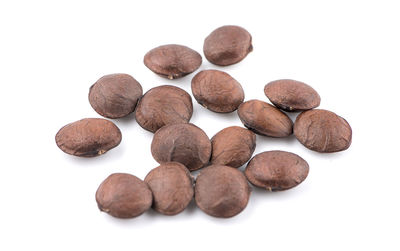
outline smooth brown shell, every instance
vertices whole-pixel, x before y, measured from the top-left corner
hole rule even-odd
[[[294,126],[294,133],[297,139],[306,147],[314,151],[326,153],[342,151],[348,149],[351,144],[352,138],[352,129],[346,120],[332,112],[320,109],[316,109],[303,112],[297,117]]]
[[[163,127],[157,131],[154,135],[151,146],[151,151],[154,158],[160,164],[167,162],[171,162],[175,161],[181,163],[191,171],[199,169],[205,166],[209,162],[211,154],[211,143],[208,137],[203,130],[192,124],[186,124],[174,124]]]
[[[251,131],[247,129],[241,127],[235,126],[231,126],[220,131],[212,137],[211,141],[212,145],[212,152],[211,163],[214,164],[226,165],[232,167],[237,168],[241,166],[247,162],[251,157],[255,149],[256,145],[256,135]]]
[[[204,54],[208,61],[212,63],[217,65],[224,66],[231,65],[239,62],[245,58],[249,52],[253,50],[252,42],[252,38],[249,32],[243,28],[238,26],[229,25],[220,27],[215,30],[210,34],[206,38],[204,42],[203,49]]]
[[[58,147],[67,154],[84,157],[92,157],[100,155],[117,146],[121,141],[122,137],[121,132],[115,124],[108,120],[97,118],[87,118],[69,124],[61,128],[56,135],[55,139]]]
[[[216,70],[205,70],[200,72],[192,79],[191,86],[193,94],[198,103],[210,110],[216,112],[224,113],[228,113],[236,110],[241,103],[243,102],[244,98],[244,92],[240,83],[233,78],[228,74],[224,72]]]
[[[279,80],[273,81],[267,84],[264,89],[265,94],[274,105],[283,110],[291,112],[309,110],[318,107],[320,103],[320,97],[318,93],[310,86],[302,82],[294,80],[286,79]]]
[[[152,193],[147,184],[135,176],[130,174],[122,173],[114,173],[104,180],[99,187],[96,193],[96,201],[100,210],[118,218],[132,218],[140,215],[146,211],[151,207],[153,198],[152,197]]]
[[[174,79],[182,77],[193,72],[199,68],[202,62],[202,58],[200,54],[194,50],[189,48],[185,46],[173,44],[170,44],[157,47],[149,51],[144,57],[144,64],[152,71],[162,77],[170,79]]]
[[[265,102],[258,100],[251,100],[243,103],[239,106],[238,113],[240,119],[245,126],[256,133],[262,135],[274,137],[286,137],[292,134],[293,130],[293,123],[289,117],[284,113],[275,107]]]
[[[278,191],[290,189],[296,186],[305,180],[309,172],[309,166],[307,162],[299,156],[293,153],[281,151],[266,151],[258,154],[251,159],[244,172],[248,180],[254,185],[272,191]]]
[[[210,215],[215,217],[226,218],[232,217],[243,211],[247,206],[251,192],[251,189],[243,173],[236,169],[228,166],[218,165],[211,165],[200,172],[196,179],[195,192],[195,200],[197,205],[201,210]]]
[[[140,100],[137,106],[136,113],[136,119],[139,125],[143,128],[154,133],[156,131],[160,128],[166,125],[172,124],[185,123],[189,122],[193,112],[193,106],[191,97],[187,92],[180,88],[168,85],[163,85],[150,89]]]
[[[158,212],[167,215],[175,215],[181,212],[186,208],[193,198],[194,194],[194,187],[193,180],[189,171],[184,165],[176,162],[167,162],[169,163],[164,163],[149,172],[145,179],[153,194],[153,208]]]
[[[138,101],[143,93],[141,85],[131,76],[127,74],[111,74],[102,77],[94,84],[90,87],[89,96],[89,101],[94,110],[101,115],[108,118],[121,118],[128,115],[134,111]]]

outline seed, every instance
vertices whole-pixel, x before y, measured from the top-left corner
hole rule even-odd
[[[238,82],[228,74],[224,72],[216,70],[205,70],[200,72],[192,79],[192,83],[191,85],[193,94],[198,103],[202,105],[208,109],[215,112],[226,113],[232,112],[237,109],[244,99],[244,92],[239,82]]]
[[[175,215],[183,211],[188,205],[192,199],[194,194],[193,184],[193,180],[187,168],[182,164],[175,162],[167,162],[169,163],[164,163],[149,172],[145,179],[153,194],[153,208],[158,212],[167,215]]]
[[[302,112],[296,119],[294,127],[294,133],[297,139],[306,147],[314,151],[326,153],[342,151],[348,149],[351,143],[352,137],[352,129],[346,120],[332,112],[320,109],[313,110]]]
[[[284,79],[273,81],[267,84],[264,89],[265,94],[274,105],[283,110],[291,112],[309,110],[318,107],[320,103],[320,97],[318,93],[310,86],[302,82],[288,79]]]
[[[135,80],[134,78],[127,74],[110,74],[102,77],[94,84],[90,87],[89,96],[89,101],[94,110],[101,115],[108,118],[121,118],[128,115],[134,111],[137,103],[143,92],[140,83]]]
[[[266,151],[268,152],[263,152],[253,157],[248,164],[245,170],[245,174],[248,180],[254,185],[272,191],[278,191],[290,189],[296,186],[305,180],[309,172],[309,167],[307,162],[299,156],[293,153],[281,151]]]
[[[152,71],[162,77],[170,79],[174,79],[182,77],[193,72],[199,68],[202,62],[202,58],[199,53],[185,46],[173,44],[170,44],[157,47],[148,52],[144,57],[144,64]]]
[[[247,162],[251,157],[255,149],[256,145],[256,135],[251,131],[241,127],[235,126],[231,126],[220,131],[211,139],[212,147],[212,152],[211,163],[213,164],[226,165],[232,167],[237,168],[241,166]]]
[[[100,155],[117,146],[121,141],[122,137],[121,132],[115,124],[108,120],[97,118],[87,118],[69,124],[61,128],[55,136],[57,146],[63,151],[68,154],[85,157],[92,157]]]
[[[211,165],[200,172],[196,180],[195,191],[195,199],[196,203],[201,210],[210,215],[215,217],[226,218],[232,217],[243,211],[247,205],[250,196],[251,190],[245,177],[239,170],[227,166],[219,165]]]
[[[152,193],[147,184],[138,178],[136,176],[124,173],[114,173],[102,182],[96,193],[96,201],[100,210],[118,218],[132,218],[140,215],[146,211],[151,207],[153,198],[152,197]]]
[[[191,171],[199,169],[205,166],[209,162],[211,154],[211,143],[208,137],[203,130],[192,124],[175,124],[171,125],[168,125],[158,130],[154,135],[151,147],[151,151],[154,158],[158,163],[173,162],[173,161],[181,163]]]
[[[205,39],[203,48],[204,54],[208,61],[212,63],[217,65],[224,66],[231,65],[237,63],[246,57],[248,53],[253,50],[252,43],[252,38],[249,32],[242,27],[229,25],[220,27],[215,30]]]
[[[256,133],[262,135],[274,137],[286,137],[292,134],[293,130],[293,123],[289,117],[284,113],[275,107],[265,102],[258,100],[251,100],[241,104],[238,110],[238,114],[240,119],[245,126]]]
[[[165,125],[189,122],[193,112],[193,106],[191,97],[187,92],[180,88],[168,85],[163,85],[150,89],[141,99],[138,104],[136,111],[136,119],[139,125],[143,128],[154,133],[154,132]]]

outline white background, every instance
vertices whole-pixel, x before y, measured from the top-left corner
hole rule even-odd
[[[399,250],[400,211],[398,118],[400,74],[400,10],[395,1],[296,1],[135,1],[2,1],[0,5],[0,102],[1,106],[0,231],[0,250],[367,250]],[[158,77],[143,65],[143,56],[149,50],[162,44],[175,43],[186,45],[202,53],[203,40],[213,29],[226,24],[235,24],[246,28],[253,36],[254,51],[238,64],[223,68],[212,65],[204,58],[200,70],[215,68],[225,70],[242,84],[247,99],[267,100],[263,92],[264,84],[282,77],[305,81],[318,91],[322,99],[320,108],[332,110],[347,120],[353,128],[353,142],[348,151],[332,154],[319,154],[306,149],[293,137],[279,139],[257,136],[256,153],[276,149],[296,152],[310,164],[310,175],[301,185],[289,191],[272,193],[254,188],[248,207],[237,217],[229,219],[212,218],[201,211],[193,203],[180,215],[169,217],[150,211],[135,219],[119,220],[99,211],[94,198],[98,185],[112,172],[128,172],[142,178],[157,165],[150,153],[152,134],[139,127],[133,116],[115,121],[124,135],[120,146],[97,158],[79,158],[67,155],[57,148],[54,137],[58,130],[66,124],[87,117],[101,117],[91,109],[87,98],[89,87],[101,76],[112,73],[129,73],[142,84],[144,91],[161,84],[176,85],[191,93],[190,82],[194,74],[172,81]],[[203,128],[209,137],[227,126],[242,125],[236,114],[216,114],[201,107],[194,101],[194,114],[191,122]]]

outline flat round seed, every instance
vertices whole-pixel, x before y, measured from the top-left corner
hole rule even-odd
[[[121,141],[122,137],[121,132],[115,124],[108,120],[97,118],[87,118],[69,124],[61,128],[56,135],[55,139],[58,147],[67,154],[84,157],[92,157],[100,155],[117,146]]]
[[[346,120],[332,112],[320,109],[316,109],[303,112],[297,117],[294,126],[294,133],[297,139],[306,147],[317,152],[328,153],[342,151],[347,149],[350,147],[352,139],[352,129]]]
[[[216,70],[205,70],[200,72],[192,79],[191,86],[193,94],[198,103],[202,105],[208,109],[215,112],[226,113],[232,112],[237,109],[239,105],[243,102],[244,98],[244,92],[239,82],[238,82],[228,74],[224,72]]]
[[[144,57],[144,64],[152,71],[162,77],[170,79],[174,79],[182,77],[193,72],[199,68],[202,62],[202,58],[199,53],[185,46],[173,44],[170,44],[157,47],[148,52]]]
[[[193,198],[194,190],[193,178],[187,168],[183,165],[177,162],[168,162],[162,164],[149,172],[145,179],[145,181],[149,186],[153,194],[153,208],[158,212],[167,215],[175,215],[183,211],[189,204]]]
[[[290,189],[296,186],[305,180],[309,172],[309,167],[307,162],[299,156],[290,152],[278,151],[266,151],[268,152],[263,152],[253,157],[248,164],[244,172],[248,180],[254,185],[272,191],[278,191]]]

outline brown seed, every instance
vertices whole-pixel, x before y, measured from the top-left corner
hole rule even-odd
[[[233,111],[237,109],[239,105],[243,102],[244,98],[244,92],[239,82],[238,82],[228,74],[224,72],[216,70],[205,70],[198,73],[192,80],[191,86],[193,94],[198,103],[210,110],[216,112],[224,113],[228,113]]]
[[[320,102],[320,97],[318,93],[310,86],[306,84],[299,81],[286,79],[279,80],[273,81],[267,84],[264,89],[265,94],[274,105],[283,110],[291,112],[308,110],[319,106]]]
[[[183,211],[188,205],[192,199],[194,194],[193,180],[187,168],[183,165],[177,162],[167,162],[169,163],[164,163],[149,172],[145,179],[153,194],[153,208],[158,212],[167,215],[175,215]]]
[[[151,147],[151,151],[154,158],[158,163],[172,162],[173,161],[181,163],[191,171],[199,169],[205,166],[209,162],[211,154],[211,143],[208,137],[203,130],[192,124],[174,124],[163,127],[157,131],[154,135]]]
[[[151,207],[153,198],[152,193],[147,184],[138,178],[136,176],[124,173],[114,173],[102,182],[96,193],[96,201],[100,210],[118,218],[132,218],[140,215],[146,211]]]
[[[320,109],[313,110],[302,112],[296,119],[294,127],[294,133],[297,139],[306,147],[314,151],[326,153],[342,151],[348,149],[352,140],[352,129],[346,120],[332,112]]]
[[[56,135],[55,139],[58,147],[67,154],[84,157],[92,157],[100,155],[117,146],[121,141],[122,137],[121,132],[115,124],[108,120],[97,118],[87,118],[69,124],[61,128]]]
[[[293,131],[293,123],[289,117],[284,113],[275,107],[265,102],[258,100],[251,100],[243,103],[239,106],[238,113],[240,119],[245,126],[256,133],[262,135],[274,137],[285,137],[291,135]]]
[[[213,31],[205,40],[203,48],[204,54],[207,59],[212,63],[217,65],[224,66],[231,65],[237,63],[246,57],[248,53],[253,50],[252,43],[252,38],[249,32],[242,27],[229,25],[220,27]]]
[[[228,166],[218,165],[211,165],[200,172],[196,180],[195,191],[195,199],[196,203],[201,210],[210,215],[215,217],[226,218],[232,217],[238,214],[244,210],[248,203],[251,191],[250,187],[244,175],[238,170]]]
[[[305,180],[309,172],[309,167],[307,162],[299,156],[290,152],[278,151],[266,151],[268,152],[263,152],[253,157],[248,164],[245,170],[245,174],[248,180],[254,185],[272,191],[278,191],[290,189],[296,186]]]
[[[247,162],[251,157],[255,149],[256,145],[256,135],[251,131],[241,127],[235,126],[231,126],[220,131],[211,139],[212,147],[212,152],[211,163],[216,164],[225,165],[237,168],[241,166]]]
[[[108,118],[121,118],[126,116],[133,112],[139,99],[143,93],[141,85],[134,78],[127,74],[110,74],[102,77],[94,84],[90,87],[89,96],[89,101],[94,110],[101,115]]]
[[[189,122],[193,112],[193,106],[191,97],[187,92],[180,88],[168,85],[163,85],[151,89],[142,97],[137,106],[136,113],[136,120],[141,127],[149,131],[154,132],[165,125]]]
[[[157,47],[148,52],[144,57],[144,64],[152,71],[162,77],[170,79],[174,79],[182,77],[193,72],[199,68],[202,62],[202,58],[199,53],[185,46],[173,44],[170,44]]]

